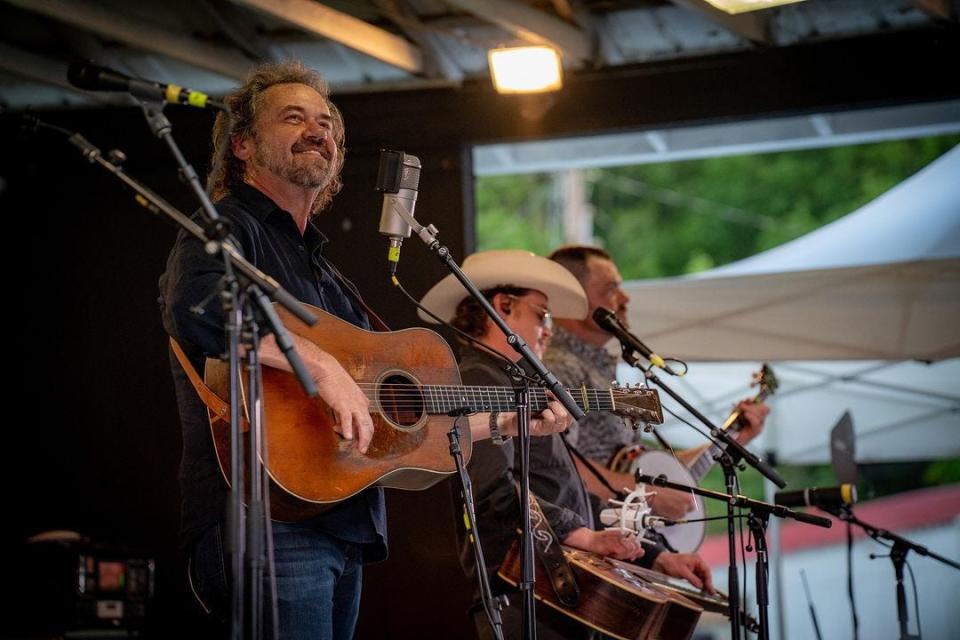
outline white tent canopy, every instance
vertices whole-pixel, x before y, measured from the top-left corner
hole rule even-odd
[[[900,359],[936,360],[960,355],[960,148],[955,148],[915,175],[853,213],[803,237],[753,257],[691,277],[630,282],[624,287],[632,297],[631,325],[662,352],[695,360]]]
[[[829,430],[846,408],[851,410],[857,430],[858,461],[875,461],[960,456],[960,361],[947,359],[960,356],[960,148],[955,148],[915,175],[853,213],[803,237],[742,261],[690,277],[629,282],[624,287],[632,297],[630,321],[634,331],[660,353],[694,361],[689,378],[667,380],[706,413],[721,421],[735,399],[748,395],[749,372],[761,361],[772,361],[782,384],[768,428],[755,448],[775,451],[782,460],[798,463],[825,462],[829,455]],[[669,436],[683,438],[690,428],[667,425]],[[738,361],[744,364],[701,364],[705,361]]]

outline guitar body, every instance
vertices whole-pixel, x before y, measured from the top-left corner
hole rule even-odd
[[[649,450],[644,452],[632,462],[631,474],[639,470],[644,474],[655,476],[665,475],[670,481],[697,487],[698,482],[686,467],[669,452],[661,450]],[[698,521],[657,529],[678,553],[694,553],[701,545],[705,537],[706,523],[702,521]],[[699,495],[694,494],[694,508],[685,515],[683,519],[700,520],[706,516],[703,500]]]
[[[678,592],[662,589],[645,578],[623,569],[609,560],[598,555],[564,546],[563,552],[573,572],[580,594],[576,607],[567,607],[560,602],[549,581],[543,578],[543,570],[538,571],[534,596],[544,604],[583,624],[620,640],[645,640],[649,639],[686,640],[692,636],[703,608]],[[500,576],[510,584],[517,585],[520,578],[520,561],[519,544],[515,542],[505,558],[499,572]]]
[[[283,521],[300,521],[321,512],[371,486],[423,490],[456,471],[446,435],[455,419],[444,415],[428,415],[417,388],[421,385],[461,385],[455,357],[446,342],[435,332],[417,328],[391,332],[371,332],[356,327],[309,305],[320,321],[310,328],[282,309],[276,308],[287,328],[332,355],[367,393],[375,432],[367,452],[361,455],[353,441],[345,440],[334,431],[335,420],[330,409],[321,399],[307,398],[293,374],[263,366],[263,405],[268,454],[265,467],[271,483],[271,517]],[[225,480],[230,478],[230,424],[208,410],[217,457]],[[206,383],[222,398],[229,399],[229,367],[225,361],[208,359],[205,372]],[[472,448],[469,429],[461,430],[461,448],[468,461]]]

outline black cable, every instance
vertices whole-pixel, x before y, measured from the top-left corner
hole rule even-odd
[[[536,386],[542,386],[542,382],[537,378],[526,374],[518,364],[510,360],[500,353],[458,328],[452,325],[435,314],[429,309],[425,307],[408,292],[400,282],[397,276],[393,275],[391,279],[393,284],[419,309],[443,326],[456,332],[457,336],[505,363],[509,368],[511,374],[525,379]]]
[[[859,628],[859,623],[854,593],[853,572],[853,556],[852,551],[853,543],[852,524],[848,521],[846,522],[847,534],[847,588],[851,609],[853,629],[853,640],[858,640]]]
[[[743,586],[741,591],[742,595],[740,599],[741,613],[740,618],[743,628],[743,637],[747,638],[749,633],[746,616],[747,608],[747,604],[748,564],[744,542],[743,523],[744,515],[741,509],[739,512],[735,512],[736,517],[739,522],[737,522],[741,548]],[[734,475],[734,488],[737,495],[741,493],[739,477]]]
[[[917,585],[913,571],[909,561],[905,560],[904,561],[910,574],[915,603],[915,610],[917,625],[917,638],[921,638],[922,636],[919,603]]]
[[[722,449],[723,447],[721,443],[716,440],[707,432],[693,424],[693,423],[682,417],[664,405],[661,405],[664,411],[678,420],[695,430],[715,446]]]
[[[676,363],[683,366],[683,370],[678,372],[673,370],[670,365],[662,368],[671,375],[678,377],[683,377],[688,373],[689,367],[687,363],[681,359],[670,357],[665,357],[663,358],[665,366],[671,363]]]

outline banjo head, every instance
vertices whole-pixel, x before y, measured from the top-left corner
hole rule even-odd
[[[639,471],[644,474],[655,476],[663,474],[671,481],[694,486],[698,485],[690,471],[668,452],[660,450],[650,450],[644,452],[634,461],[631,472]],[[685,524],[657,529],[676,551],[683,553],[693,553],[700,547],[705,537],[706,522],[691,522]],[[700,519],[706,516],[701,496],[694,495],[695,508],[686,514],[687,519]],[[653,491],[658,487],[651,487]]]

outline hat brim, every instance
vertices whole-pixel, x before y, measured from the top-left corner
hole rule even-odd
[[[560,264],[526,251],[514,250],[499,250],[475,253],[465,259],[462,270],[480,291],[501,286],[509,286],[540,291],[548,298],[548,305],[554,318],[584,319],[588,312],[588,304],[585,292],[573,274]],[[420,303],[441,318],[448,321],[454,317],[459,303],[469,295],[460,282],[451,273],[430,289]],[[420,318],[428,322],[436,322],[423,312],[418,311]]]

